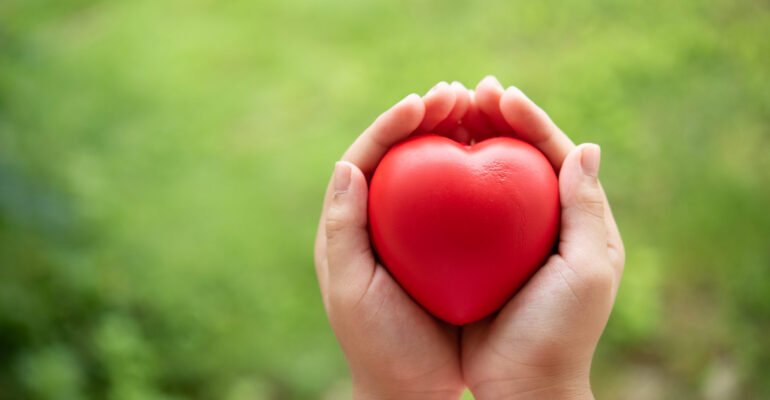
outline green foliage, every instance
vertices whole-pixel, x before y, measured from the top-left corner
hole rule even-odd
[[[196,1],[3,0],[0,4],[0,399],[220,399],[340,398],[350,391],[345,364],[326,322],[312,267],[312,245],[321,197],[335,159],[378,113],[411,91],[423,92],[440,80],[459,80],[471,86],[488,73],[525,90],[578,142],[591,141],[603,145],[602,176],[626,242],[628,258],[625,280],[595,364],[593,383],[599,398],[744,398],[770,398],[770,215],[765,207],[770,201],[770,10],[764,1],[589,1],[493,2]]]

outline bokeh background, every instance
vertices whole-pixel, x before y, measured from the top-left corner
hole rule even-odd
[[[460,1],[178,0],[1,0],[0,5],[0,399],[333,399],[349,397],[350,384],[345,364],[324,315],[312,265],[312,245],[322,194],[335,160],[376,115],[410,92],[423,93],[440,80],[460,80],[471,88],[488,73],[523,89],[576,141],[595,141],[603,146],[603,179],[625,239],[629,261],[617,304],[594,363],[593,384],[599,399],[770,399],[770,14],[770,4],[763,0],[464,2]]]

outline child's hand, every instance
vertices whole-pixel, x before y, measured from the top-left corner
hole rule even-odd
[[[486,134],[514,132],[516,136],[538,147],[549,159],[558,173],[562,208],[560,241],[557,254],[550,257],[546,263],[497,315],[463,328],[461,360],[464,380],[478,399],[592,398],[589,381],[589,372],[594,351],[614,303],[624,264],[623,244],[603,190],[597,178],[600,158],[599,146],[589,144],[576,147],[548,116],[520,91],[513,88],[504,91],[496,79],[488,77],[479,84],[467,115],[477,119],[468,121],[488,130]]]
[[[412,301],[373,256],[367,231],[367,180],[389,147],[414,132],[451,129],[464,114],[469,104],[470,94],[462,85],[441,83],[424,97],[410,95],[380,116],[349,148],[335,168],[332,181],[328,187],[315,245],[315,265],[327,314],[350,367],[355,398],[398,399],[458,398],[464,386],[459,361],[458,329],[435,319]]]

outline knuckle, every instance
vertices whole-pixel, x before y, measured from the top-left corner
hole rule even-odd
[[[625,265],[626,256],[625,251],[622,245],[618,247],[611,247],[609,254],[612,265],[618,269],[622,271]]]
[[[351,310],[355,309],[357,304],[361,301],[361,295],[352,290],[334,290],[329,294],[328,301],[330,310],[334,310],[338,313],[342,312],[346,314],[349,314]]]
[[[585,253],[566,261],[573,271],[577,271],[581,282],[579,291],[580,296],[588,298],[596,296],[602,297],[607,294],[611,293],[616,279],[615,274],[608,261]]]
[[[343,231],[348,227],[349,223],[344,211],[336,207],[329,208],[329,211],[325,223],[326,233],[328,238],[332,238],[339,233]]]
[[[582,212],[600,219],[604,219],[604,203],[601,198],[597,197],[593,194],[584,193],[580,192],[578,196],[576,207]]]
[[[610,288],[614,280],[614,275],[611,268],[607,265],[599,265],[593,273],[589,275],[589,282],[596,288]]]
[[[611,293],[614,283],[614,274],[611,268],[607,265],[600,266],[597,266],[589,273],[584,276],[584,282],[586,291],[589,295],[602,297],[607,294]]]

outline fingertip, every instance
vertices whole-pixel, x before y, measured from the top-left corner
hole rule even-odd
[[[464,116],[467,111],[470,101],[470,96],[469,92],[465,86],[461,82],[455,81],[449,86],[452,88],[455,95],[455,106],[452,115],[455,119],[459,121]]]
[[[522,97],[527,98],[526,94],[519,88],[516,86],[510,85],[512,86],[508,86],[505,90],[505,94],[512,95],[517,95]]]
[[[477,98],[486,96],[490,95],[496,97],[500,96],[503,92],[503,88],[497,78],[491,75],[488,75],[479,82],[476,87],[476,92]]]
[[[423,100],[426,101],[429,99],[440,98],[449,95],[453,94],[453,90],[451,86],[445,81],[441,81],[428,91],[424,97],[423,95]]]
[[[470,99],[469,91],[459,81],[454,81],[449,85],[455,96],[455,100],[452,108],[447,117],[432,129],[433,133],[453,138],[453,133],[465,116],[468,110]]]
[[[489,75],[481,80],[475,89],[475,98],[481,110],[490,116],[494,116],[494,114],[499,114],[499,102],[504,91],[502,86],[495,76]]]
[[[519,119],[527,113],[524,111],[526,106],[523,102],[523,93],[518,88],[510,87],[504,91],[499,100],[499,107],[501,115],[508,125],[512,127],[515,130],[520,131],[522,130],[519,126]]]
[[[520,89],[514,86],[509,86],[503,93],[500,98],[500,109],[502,114],[510,124],[514,125],[527,124],[538,124],[543,122],[538,120],[550,120],[541,108],[537,105]]]
[[[457,81],[453,81],[450,85],[450,87],[458,100],[461,98],[467,98],[469,95],[468,89],[461,83]]]
[[[335,231],[343,225],[360,226],[366,224],[366,215],[367,181],[362,171],[353,163],[346,161],[336,161],[332,180],[333,194],[332,202],[327,212],[327,223],[331,221],[333,226],[332,230]]]
[[[483,79],[476,87],[476,102],[480,110],[487,118],[498,135],[510,135],[513,131],[512,127],[507,122],[500,111],[500,101],[504,91],[503,87],[494,76],[489,75]]]
[[[502,86],[498,79],[493,75],[489,75],[485,76],[479,83],[477,87],[499,88],[500,91],[502,91]]]
[[[424,104],[425,110],[422,121],[417,128],[421,131],[428,131],[433,129],[442,121],[447,118],[453,109],[457,99],[454,89],[447,83],[442,81],[433,88],[429,93],[424,96],[422,100]]]
[[[448,85],[446,81],[440,81],[426,92],[425,96],[427,96],[439,89],[443,87]]]
[[[342,194],[346,193],[349,189],[350,185],[352,168],[355,167],[350,162],[344,161],[337,161],[335,165],[333,176],[333,183],[335,198]]]
[[[597,198],[603,196],[597,177],[600,159],[600,149],[598,145],[591,143],[584,143],[579,145],[567,154],[559,174],[560,197],[562,201],[563,205],[570,205],[577,202],[584,202],[596,197]]]
[[[350,178],[350,190],[355,192],[356,202],[362,210],[359,214],[365,226],[367,219],[366,214],[368,194],[368,182],[367,178],[361,170],[356,165],[351,165]]]
[[[426,111],[426,106],[421,96],[415,93],[411,93],[394,106],[391,110],[391,112],[398,121],[404,126],[404,130],[410,132],[415,130],[423,119]]]
[[[579,146],[581,153],[581,167],[583,174],[594,178],[598,177],[601,157],[601,149],[599,145],[592,143],[586,143]]]
[[[452,87],[456,89],[465,90],[467,91],[468,90],[461,82],[457,81],[452,81],[450,85]]]
[[[511,110],[519,107],[522,100],[526,98],[524,94],[521,90],[514,86],[510,86],[505,90],[501,96],[500,101],[500,108],[503,115],[509,114]]]
[[[400,102],[416,102],[421,98],[418,94],[414,93],[412,93],[408,95]]]
[[[536,137],[532,137],[532,128],[538,123],[537,121],[541,116],[539,113],[540,109],[518,88],[514,86],[509,86],[501,95],[499,101],[499,107],[500,113],[505,122],[509,126],[526,140],[532,142],[537,142],[542,138]]]
[[[421,96],[415,93],[411,93],[404,98],[393,107],[406,110],[411,110],[416,111],[422,109],[424,112],[424,103]]]

